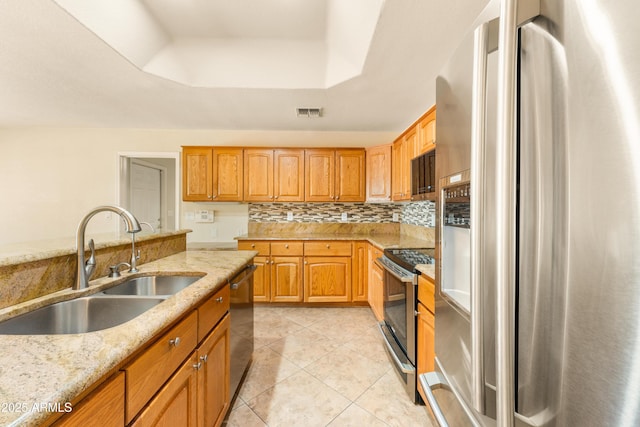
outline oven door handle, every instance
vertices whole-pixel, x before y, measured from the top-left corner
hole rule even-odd
[[[397,273],[387,266],[386,262],[381,258],[377,258],[376,263],[380,266],[386,271],[399,280],[404,283],[413,283],[414,279],[413,275],[409,276],[401,276]]]
[[[382,324],[378,324],[378,327],[383,336],[383,340],[388,350],[388,352],[392,357],[395,364],[399,367],[400,371],[406,374],[410,374],[415,373],[415,369],[412,365],[407,363],[403,363],[398,357],[396,353],[388,341],[386,336],[382,328],[383,328]]]

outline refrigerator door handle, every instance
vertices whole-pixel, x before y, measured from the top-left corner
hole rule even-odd
[[[537,16],[540,10],[539,0],[503,0],[500,7],[498,77],[496,164],[495,174],[496,178],[496,282],[496,414],[497,426],[513,427],[515,408],[515,362],[515,339],[514,335],[515,311],[516,243],[516,151],[517,147],[516,98],[518,43],[518,27]]]
[[[471,126],[471,168],[470,185],[471,196],[470,215],[472,222],[470,229],[470,276],[471,317],[470,321],[471,333],[471,405],[479,414],[485,414],[484,337],[483,330],[483,303],[481,287],[484,263],[482,245],[484,238],[483,230],[485,206],[485,185],[484,178],[486,171],[486,140],[487,63],[488,55],[497,49],[498,18],[477,27],[474,33],[474,49],[473,72]]]
[[[433,393],[433,389],[442,388],[449,388],[448,384],[443,376],[438,372],[430,372],[419,375],[419,381],[424,391],[433,414],[440,427],[450,427]]]

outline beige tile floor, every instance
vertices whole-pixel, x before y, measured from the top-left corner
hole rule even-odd
[[[414,405],[409,399],[386,354],[372,312],[366,307],[344,308],[284,307],[257,306],[255,310],[255,348],[253,361],[227,420],[228,427],[277,426],[295,427],[330,426],[394,426],[403,427],[435,425],[424,406]]]

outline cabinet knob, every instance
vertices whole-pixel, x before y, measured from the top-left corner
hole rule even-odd
[[[219,297],[215,299],[216,302],[221,303],[223,302],[223,297]]]
[[[276,194],[275,199],[278,199],[278,196]]]
[[[326,244],[326,248],[329,249],[330,248],[330,244]]]
[[[215,199],[217,196],[218,195],[213,195],[211,198]]]
[[[208,355],[204,354],[206,355],[201,356],[200,359],[203,363],[206,363],[208,359]]]
[[[255,248],[255,244],[251,244],[251,248]]]
[[[305,260],[304,263],[306,266],[308,263],[308,261]]]
[[[336,200],[338,200],[340,196],[336,196]]]
[[[169,345],[176,347],[180,344],[181,340],[180,337],[177,337],[169,340]]]
[[[194,364],[192,365],[195,370],[200,370],[202,366],[202,363],[200,362],[196,363],[198,364]]]
[[[289,247],[289,245],[287,244],[285,244],[285,248],[288,249]]]
[[[208,196],[207,194],[207,198],[211,199],[212,197],[213,196],[209,194]]]

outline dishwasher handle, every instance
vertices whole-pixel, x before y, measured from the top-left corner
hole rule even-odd
[[[245,267],[242,272],[235,276],[230,282],[230,288],[233,290],[237,290],[241,284],[249,280],[252,276],[254,272],[257,268],[257,265],[251,264]]]

